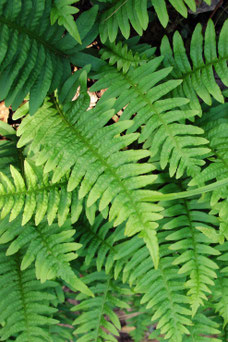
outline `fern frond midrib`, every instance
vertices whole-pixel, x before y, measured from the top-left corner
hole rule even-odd
[[[116,51],[112,50],[109,46],[105,45],[105,49],[112,53],[114,55],[120,58],[120,59],[122,58],[127,61],[131,63],[136,63],[147,62],[148,60],[148,58],[143,58],[139,55],[138,57],[140,58],[139,60],[135,60],[134,58],[135,56],[133,55],[131,59],[129,56],[129,54],[128,54],[124,56],[120,54]]]
[[[0,23],[4,24],[11,28],[20,32],[20,33],[28,35],[31,38],[37,41],[42,44],[45,48],[51,51],[56,55],[60,55],[61,57],[68,58],[68,56],[63,52],[55,47],[55,46],[46,41],[32,31],[29,31],[27,28],[19,26],[20,25],[15,25],[15,22],[11,22],[10,20],[5,18],[2,16],[0,16]]]
[[[197,271],[197,293],[199,294],[200,289],[199,286],[200,282],[199,277],[199,273],[198,256],[196,250],[196,243],[195,234],[195,230],[192,224],[191,214],[189,208],[188,203],[186,199],[184,199],[183,202],[184,207],[187,214],[187,216],[189,224],[192,240],[192,244],[196,269],[195,268],[193,269]],[[184,189],[181,186],[182,190]]]
[[[90,230],[90,226],[87,225],[86,227],[89,232],[93,237],[94,235],[94,238],[102,242],[102,244],[107,246],[111,252],[112,251],[114,253],[116,253],[116,251],[113,247],[113,246],[108,243],[107,240],[101,238],[99,234],[94,233],[94,232],[91,228]]]
[[[196,68],[192,67],[194,68],[190,71],[185,73],[182,72],[181,74],[181,78],[183,81],[184,82],[189,75],[192,75],[198,72],[199,71],[201,71],[205,69],[210,66],[214,66],[215,68],[215,65],[220,63],[220,62],[224,61],[226,62],[228,58],[228,54],[227,56],[221,58],[217,58],[215,61],[204,64]]]
[[[61,118],[69,128],[73,131],[75,135],[77,135],[78,139],[82,141],[83,145],[84,143],[90,151],[96,156],[97,160],[99,160],[106,170],[110,171],[109,172],[121,187],[134,207],[134,210],[139,220],[142,224],[144,227],[144,221],[142,215],[137,207],[137,203],[134,199],[131,193],[123,183],[123,182],[116,172],[114,168],[110,167],[110,166],[103,157],[103,156],[99,154],[95,148],[84,138],[66,118],[63,112],[54,97],[52,97],[55,106]]]
[[[67,181],[63,182],[61,182],[48,185],[49,186],[44,186],[36,189],[32,188],[33,189],[27,189],[24,191],[19,191],[4,193],[0,193],[0,197],[5,197],[5,198],[13,196],[17,197],[18,196],[23,195],[25,196],[33,194],[38,194],[38,193],[50,190],[54,188],[62,187],[63,186],[67,186]]]
[[[109,289],[111,278],[111,277],[110,275],[107,281],[105,290],[102,302],[101,309],[99,314],[98,323],[96,329],[95,338],[95,342],[97,342],[99,337],[99,330],[101,322],[103,310],[104,310],[104,307],[106,300]]]
[[[104,23],[105,22],[111,18],[114,14],[118,12],[121,8],[122,7],[130,0],[124,0],[116,10],[106,18],[104,19]],[[111,5],[113,5],[112,3]],[[112,8],[111,6],[110,8]]]
[[[27,332],[29,338],[28,341],[32,341],[32,336],[30,336],[29,329],[28,317],[26,305],[24,291],[22,279],[22,273],[20,267],[21,266],[20,262],[18,258],[16,258],[16,271],[18,279],[18,283],[20,290],[20,295],[22,303],[23,308],[23,312],[25,324],[27,329],[26,333]],[[18,253],[17,255],[19,255]]]
[[[169,301],[171,305],[173,315],[172,313],[172,320],[173,320],[175,325],[176,331],[179,331],[178,324],[176,317],[177,312],[174,305],[172,294],[168,285],[168,281],[167,281],[165,273],[163,267],[162,263],[160,261],[159,266],[159,270],[160,270],[163,281],[163,282],[165,285],[166,290],[168,295]]]

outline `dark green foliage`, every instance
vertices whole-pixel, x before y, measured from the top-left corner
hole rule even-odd
[[[172,45],[164,35],[158,52],[148,43],[149,26],[161,23],[165,28],[175,13],[186,18],[200,4],[196,0],[94,0],[90,1],[56,0],[1,0],[0,7],[0,96],[13,111],[13,126],[0,121],[0,340],[23,342],[117,342],[122,327],[127,328],[134,342],[142,342],[146,337],[164,342],[226,342],[228,337],[228,138],[227,91],[222,89],[228,85],[227,56],[228,20],[221,25],[209,20],[203,33],[201,23],[197,24],[192,34],[184,41],[180,33],[174,32]],[[99,99],[95,104],[91,103],[90,94],[95,91]],[[140,37],[148,29],[144,38]]]

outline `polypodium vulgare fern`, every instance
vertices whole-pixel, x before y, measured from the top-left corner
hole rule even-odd
[[[67,0],[1,0],[0,6],[0,97],[11,109],[9,124],[0,121],[0,262],[0,339],[4,341],[31,342],[94,342],[117,341],[121,331],[129,331],[133,342],[142,342],[147,337],[164,342],[225,342],[227,338],[228,308],[228,178],[227,89],[227,46],[228,28],[227,21],[215,25],[212,20],[218,8],[213,13],[203,32],[200,22],[184,42],[183,31],[173,33],[173,45],[167,40],[174,25],[169,26],[156,52],[153,38],[149,34],[151,25],[167,25],[174,15],[185,25],[183,17],[192,16],[200,2],[187,0],[92,0],[88,2]],[[90,95],[96,92],[96,103],[91,106]]]

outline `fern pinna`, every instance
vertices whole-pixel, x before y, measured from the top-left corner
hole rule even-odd
[[[228,337],[228,144],[227,87],[228,83],[227,50],[228,20],[213,21],[217,6],[207,24],[197,23],[186,41],[183,31],[173,33],[173,15],[187,26],[189,18],[197,22],[197,8],[202,5],[198,1],[182,0],[93,0],[89,2],[73,0],[0,0],[0,97],[10,109],[9,123],[0,121],[0,291],[0,340],[23,342],[87,342],[119,341],[123,331],[128,331],[132,341],[141,342],[147,339],[165,342],[226,342]],[[152,26],[162,24],[164,35],[160,43],[146,37]],[[94,91],[98,100],[91,106],[90,96]]]

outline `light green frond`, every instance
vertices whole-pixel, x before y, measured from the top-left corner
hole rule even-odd
[[[73,235],[75,234],[75,230],[71,227],[69,222],[67,222],[60,228],[56,223],[49,226],[44,222],[39,224],[38,226],[34,226],[31,222],[22,227],[21,224],[21,217],[9,223],[7,218],[0,222],[0,244],[11,242],[6,252],[6,256],[13,255],[23,248],[24,253],[21,264],[20,269],[25,271],[35,260],[36,277],[43,283],[47,280],[56,279],[54,278],[59,277],[63,280],[74,290],[82,291],[88,295],[92,295],[91,291],[84,284],[76,275],[70,267],[70,262],[78,257],[77,253],[75,253],[81,246],[80,244],[73,242]]]
[[[13,221],[20,213],[23,213],[22,225],[27,224],[34,214],[35,216],[35,224],[38,225],[46,215],[50,226],[57,216],[60,227],[66,220],[70,211],[72,222],[75,222],[80,214],[82,209],[82,201],[77,198],[77,192],[71,193],[67,192],[67,178],[63,178],[57,183],[53,183],[50,179],[49,175],[44,173],[42,167],[35,167],[32,163],[25,160],[24,165],[24,173],[23,175],[15,168],[11,165],[10,169],[11,173],[11,178],[7,177],[4,173],[0,172],[0,197],[1,219],[5,217],[10,213],[9,222]]]
[[[53,341],[46,327],[49,325],[57,324],[59,322],[52,318],[57,309],[51,304],[56,302],[55,287],[60,286],[54,282],[47,282],[43,284],[36,280],[34,270],[30,268],[24,271],[20,271],[21,255],[18,253],[13,256],[6,256],[5,253],[7,246],[1,247],[0,248],[0,259],[1,263],[0,276],[0,294],[1,298],[0,307],[0,335],[2,341],[8,340],[9,337],[14,337],[15,342],[51,342]]]
[[[115,283],[112,278],[101,271],[92,273],[82,278],[88,284],[94,293],[94,298],[89,299],[80,293],[75,299],[80,303],[73,307],[71,311],[79,311],[79,315],[72,324],[78,326],[74,332],[77,338],[77,342],[103,342],[101,341],[117,342],[118,331],[121,327],[119,319],[117,315],[114,311],[114,308],[127,309],[129,306],[126,301],[132,293],[127,287]]]
[[[190,50],[190,57],[187,56],[183,40],[181,36],[178,32],[175,33],[173,39],[173,48],[171,47],[167,37],[164,37],[161,44],[161,55],[165,56],[163,62],[165,67],[172,66],[173,68],[171,75],[173,79],[179,78],[183,79],[183,83],[172,92],[174,97],[182,96],[190,99],[190,108],[201,111],[201,107],[198,95],[206,104],[211,105],[212,101],[211,97],[215,98],[218,102],[224,103],[224,98],[215,77],[215,71],[225,86],[228,86],[228,69],[227,65],[228,55],[227,41],[228,31],[228,21],[225,21],[219,37],[218,43],[216,43],[216,37],[215,28],[212,20],[209,20],[205,33],[205,36],[202,35],[202,26],[198,23],[192,35]]]
[[[157,176],[150,173],[155,169],[151,163],[138,163],[138,161],[149,156],[150,152],[143,150],[129,150],[125,148],[137,139],[138,133],[126,134],[121,134],[132,125],[132,121],[126,120],[110,125],[106,125],[115,113],[112,108],[114,103],[113,99],[100,102],[94,109],[86,110],[88,105],[87,96],[83,91],[87,77],[83,70],[80,76],[82,94],[75,102],[65,102],[61,107],[54,98],[54,104],[49,101],[33,116],[26,116],[17,132],[20,137],[18,147],[30,144],[30,151],[35,152],[35,160],[37,165],[44,165],[44,173],[53,171],[52,182],[57,184],[64,175],[70,172],[66,195],[71,196],[79,187],[78,194],[79,201],[88,195],[87,204],[88,208],[99,200],[98,208],[101,212],[111,204],[109,212],[109,220],[114,222],[115,227],[126,221],[125,235],[131,236],[138,232],[142,232],[142,236],[147,242],[157,266],[158,260],[158,249],[156,237],[157,220],[161,218],[159,206],[144,200],[145,193],[142,188],[153,183]],[[69,94],[66,90],[69,84],[64,89],[64,93]],[[144,190],[149,194],[151,190]]]

